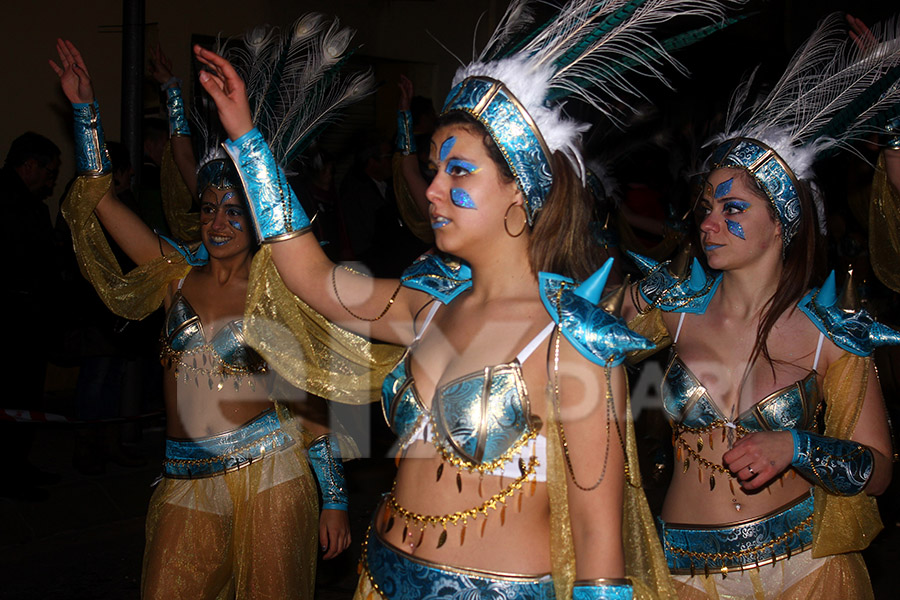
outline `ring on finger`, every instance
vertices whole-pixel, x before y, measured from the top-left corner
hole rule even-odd
[[[749,464],[747,468],[750,474],[753,475],[755,474],[755,472],[752,468]]]

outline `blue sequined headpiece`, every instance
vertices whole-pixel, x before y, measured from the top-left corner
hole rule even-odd
[[[198,190],[201,194],[206,188],[211,186],[219,190],[230,189],[240,189],[240,178],[233,164],[230,160],[222,159],[216,159],[208,162],[199,169],[198,176]]]
[[[735,138],[719,145],[712,154],[712,169],[721,168],[740,168],[749,172],[760,184],[776,212],[782,227],[782,247],[786,249],[799,228],[801,212],[797,178],[784,160],[771,148],[760,141],[747,138]]]
[[[457,110],[468,113],[483,125],[502,153],[516,181],[526,200],[525,204],[528,224],[533,225],[536,214],[542,208],[553,181],[549,157],[550,153],[540,132],[526,109],[502,82],[488,77],[469,77],[458,84],[450,91],[442,110],[443,114]]]

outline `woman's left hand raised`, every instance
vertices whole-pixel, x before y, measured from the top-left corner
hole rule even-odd
[[[59,57],[60,63],[58,64],[52,60],[48,61],[50,66],[59,77],[62,89],[69,101],[74,104],[82,104],[91,103],[94,99],[94,93],[91,80],[85,64],[80,53],[71,41],[58,39],[56,46]]]
[[[793,455],[793,440],[791,434],[785,430],[775,432],[759,432],[748,434],[735,442],[734,447],[723,455],[724,463],[738,479],[742,487],[747,490],[752,490],[760,488],[782,473],[790,466]]]
[[[236,140],[253,128],[248,99],[244,83],[233,67],[226,59],[211,51],[195,44],[194,51],[197,59],[207,67],[200,72],[199,79],[201,84],[215,102],[220,120],[231,140]]]
[[[351,539],[348,515],[346,511],[335,509],[324,509],[321,514],[319,524],[319,540],[323,553],[322,558],[327,560],[335,557],[349,547]]]

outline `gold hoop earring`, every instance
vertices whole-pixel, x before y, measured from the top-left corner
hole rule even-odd
[[[504,216],[504,227],[507,234],[511,237],[515,238],[521,236],[525,231],[528,225],[527,214],[523,206],[515,203],[512,203],[507,209]],[[509,210],[515,207],[519,207],[523,212],[524,219],[522,227],[519,232],[514,234],[509,230],[508,224]]]

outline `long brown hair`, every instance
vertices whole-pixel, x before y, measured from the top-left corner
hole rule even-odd
[[[754,347],[750,360],[751,365],[761,354],[768,361],[775,377],[774,362],[769,353],[767,342],[768,336],[781,315],[789,309],[793,310],[797,303],[810,287],[813,281],[819,281],[823,273],[825,261],[825,247],[820,241],[817,212],[812,197],[812,188],[804,181],[800,181],[796,187],[800,202],[800,220],[798,229],[784,253],[783,266],[775,293],[766,303],[758,325]],[[746,171],[740,170],[740,177],[765,200],[773,219],[778,223],[778,216],[756,179]]]
[[[590,224],[594,209],[589,194],[566,158],[559,151],[551,155],[552,185],[542,208],[536,215],[530,238],[529,249],[529,261],[533,272],[545,271],[560,274],[578,280],[586,279],[599,267],[604,257],[599,246],[594,242],[590,232]],[[481,135],[488,154],[496,165],[504,181],[511,182],[515,180],[511,170],[505,158],[484,126],[469,114],[461,111],[453,111],[439,117],[436,128],[457,125],[468,129],[477,135]]]

